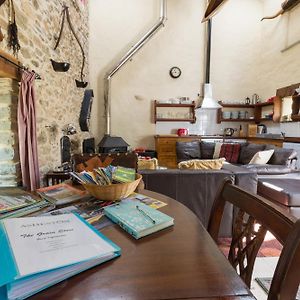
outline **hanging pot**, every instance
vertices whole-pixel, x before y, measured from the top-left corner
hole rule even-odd
[[[65,18],[67,19],[67,22],[71,31],[71,32],[73,35],[78,44],[81,51],[82,57],[82,63],[80,73],[80,80],[76,80],[75,78],[76,87],[81,88],[85,88],[88,84],[88,82],[86,82],[83,80],[84,76],[83,72],[85,64],[85,61],[86,59],[83,47],[75,31],[71,21],[70,18],[69,9],[68,7],[64,5],[63,8],[62,15],[62,19],[61,26],[58,38],[55,45],[54,49],[55,51],[60,42],[62,35],[64,26]]]
[[[52,64],[52,68],[53,66],[54,71],[59,72],[66,72],[68,71],[70,67],[70,63],[64,62],[57,62],[51,59],[50,60]]]
[[[76,85],[76,87],[80,88],[84,88],[87,87],[88,83],[89,82],[80,81],[75,79]]]

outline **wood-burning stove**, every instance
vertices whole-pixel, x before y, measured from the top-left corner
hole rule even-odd
[[[100,153],[110,153],[127,152],[129,144],[126,143],[121,137],[111,136],[107,134],[106,133],[98,145],[99,154]]]

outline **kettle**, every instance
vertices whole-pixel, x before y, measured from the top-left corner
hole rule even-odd
[[[232,136],[233,135],[235,130],[232,128],[225,128],[223,134],[226,136]]]

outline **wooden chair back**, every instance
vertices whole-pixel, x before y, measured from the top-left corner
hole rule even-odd
[[[84,164],[89,160],[94,157],[97,156],[103,162],[107,161],[112,163],[111,164],[114,166],[120,166],[130,168],[134,168],[137,172],[137,169],[138,157],[136,153],[132,152],[128,152],[124,153],[109,153],[87,154],[75,154],[73,155],[71,160],[72,162],[73,170],[76,171],[76,166],[83,163]]]
[[[222,187],[218,193],[213,206],[208,226],[208,230],[213,239],[217,242],[222,217],[226,202],[233,204],[236,213],[233,229],[232,240],[229,252],[228,258],[233,267],[237,270],[241,277],[250,288],[250,286],[255,259],[267,231],[270,231],[283,246],[283,248],[273,277],[268,297],[269,300],[294,300],[300,283],[300,221],[290,215],[283,209],[270,201],[259,196],[249,193],[234,185],[229,181],[225,181]]]

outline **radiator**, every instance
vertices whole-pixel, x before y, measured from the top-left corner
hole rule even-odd
[[[300,170],[300,143],[285,143],[284,141],[283,146],[283,148],[294,149],[296,152],[297,150],[297,160],[296,169],[299,170]]]

